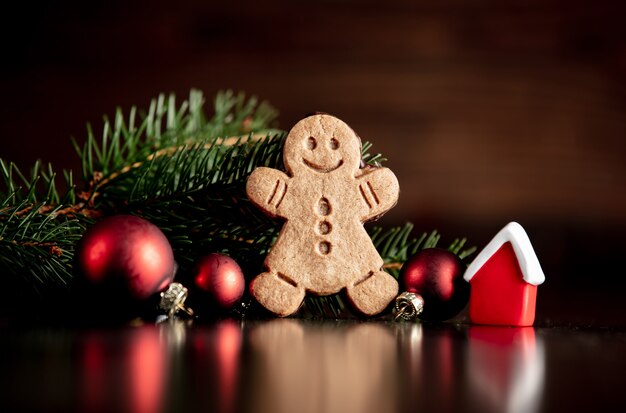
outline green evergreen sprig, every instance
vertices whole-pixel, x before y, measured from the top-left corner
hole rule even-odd
[[[56,175],[50,165],[43,169],[41,161],[37,161],[31,170],[29,179],[12,163],[7,163],[0,159],[0,170],[4,184],[0,193],[0,272],[4,277],[4,285],[10,293],[7,305],[12,305],[12,299],[16,301],[44,293],[49,286],[66,289],[71,278],[71,266],[74,246],[85,230],[85,220],[76,218],[70,211],[76,199],[71,172],[64,171],[65,185],[69,188],[62,196],[57,189]]]
[[[75,246],[89,225],[105,216],[121,213],[133,214],[148,219],[162,229],[170,241],[180,268],[178,276],[183,282],[195,260],[208,252],[223,252],[239,261],[248,279],[261,272],[263,259],[274,242],[283,223],[266,217],[250,203],[245,193],[245,182],[251,171],[259,165],[282,169],[282,146],[286,133],[274,126],[278,112],[268,104],[230,91],[218,93],[213,102],[212,114],[208,117],[203,94],[193,89],[187,100],[177,103],[174,95],[161,95],[152,101],[144,113],[133,106],[126,116],[119,108],[112,119],[105,117],[100,135],[88,124],[85,142],[72,141],[81,162],[82,182],[76,184],[71,171],[63,171],[59,177],[51,166],[36,162],[29,174],[24,174],[13,164],[0,160],[0,169],[4,183],[0,188],[0,271],[6,284],[20,300],[53,297],[60,292],[72,294],[74,286],[72,264]],[[389,272],[397,276],[401,264],[420,248],[436,245],[440,236],[435,232],[411,239],[412,224],[390,229],[372,228],[370,234]],[[312,315],[338,316],[345,307],[340,295],[327,297],[307,298],[306,305]],[[386,160],[379,154],[371,153],[371,143],[364,142],[362,158],[367,165],[378,165]],[[461,257],[472,251],[463,248],[466,240],[457,240],[449,248]]]

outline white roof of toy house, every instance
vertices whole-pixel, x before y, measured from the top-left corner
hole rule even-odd
[[[521,225],[516,222],[511,222],[504,227],[487,245],[478,255],[472,263],[468,267],[464,275],[464,279],[469,282],[473,277],[501,247],[504,243],[509,242],[511,243],[519,265],[524,280],[528,283],[534,285],[541,285],[545,280],[545,276],[529,239],[525,231]]]

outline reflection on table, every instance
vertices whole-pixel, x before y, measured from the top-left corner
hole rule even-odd
[[[545,365],[543,344],[542,339],[537,339],[533,327],[522,327],[516,328],[481,326],[471,326],[469,330],[468,378],[474,398],[474,403],[484,412],[526,413],[538,411],[538,405],[544,380]]]
[[[398,365],[394,332],[388,325],[373,323],[363,323],[340,326],[329,324],[307,324],[294,320],[276,320],[252,327],[249,334],[250,349],[256,363],[253,363],[250,379],[252,383],[262,383],[262,386],[253,386],[246,410],[278,413],[299,412],[372,412],[395,411],[398,398],[396,385]]]
[[[0,386],[3,410],[49,411],[129,412],[142,413],[173,411],[232,412],[354,412],[439,411],[536,412],[542,407],[545,361],[542,337],[537,337],[533,328],[504,328],[451,325],[432,326],[415,323],[328,321],[319,322],[293,319],[276,319],[271,321],[243,322],[227,320],[204,326],[196,326],[175,322],[113,330],[79,331],[34,331],[5,334],[0,349],[6,359],[1,366]]]

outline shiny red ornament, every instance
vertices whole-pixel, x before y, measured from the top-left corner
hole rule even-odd
[[[216,253],[211,253],[201,258],[196,265],[193,274],[194,285],[200,291],[209,295],[212,304],[216,305],[222,309],[229,309],[242,297],[245,286],[245,281],[242,270],[235,260],[225,255]]]
[[[175,263],[172,249],[167,239],[158,227],[144,219],[129,215],[118,215],[103,219],[87,230],[77,247],[76,256],[76,266],[79,273],[87,283],[103,294],[107,295],[112,304],[125,300],[145,300],[153,294],[163,289],[173,280],[175,273]]]
[[[423,300],[423,311],[418,316],[421,320],[432,321],[443,321],[451,318],[458,314],[467,304],[469,297],[469,285],[463,278],[465,266],[456,255],[444,249],[438,248],[428,248],[419,252],[407,260],[401,270],[400,279],[405,291],[411,292],[420,295]]]

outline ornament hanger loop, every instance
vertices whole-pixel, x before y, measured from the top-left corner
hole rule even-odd
[[[405,320],[411,320],[417,317],[423,310],[424,305],[424,301],[421,295],[416,294],[411,292],[404,292],[396,298],[395,305],[395,310],[396,314],[393,320],[398,320],[401,318]]]
[[[184,312],[191,317],[195,314],[192,309],[184,305],[188,295],[188,289],[179,283],[171,283],[168,287],[166,291],[160,293],[159,309],[160,309],[168,313],[168,318],[172,319],[180,311]]]

